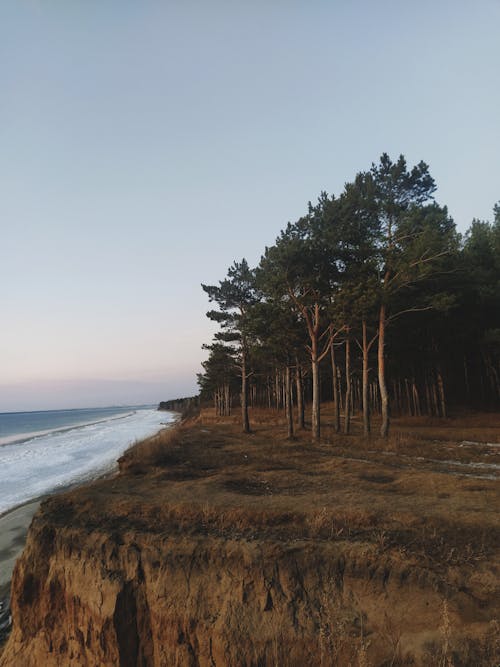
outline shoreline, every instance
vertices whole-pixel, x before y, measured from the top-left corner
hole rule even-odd
[[[16,507],[8,511],[0,517],[0,601],[3,601],[9,594],[11,578],[15,563],[24,548],[29,527],[33,518],[41,503],[47,496],[41,496]]]
[[[100,480],[111,479],[119,473],[118,467],[116,463],[116,469],[101,472],[94,477],[60,487],[42,495],[35,497],[6,510],[0,514],[0,602],[8,602],[12,574],[16,560],[21,554],[25,546],[27,534],[33,518],[42,503],[48,498]]]
[[[150,408],[141,410],[128,409],[120,414],[114,414],[105,418],[82,419],[74,424],[36,431],[22,432],[8,436],[9,443],[1,443],[5,439],[0,437],[0,457],[3,471],[2,478],[5,482],[5,489],[0,498],[0,518],[16,507],[42,496],[89,482],[115,471],[118,459],[137,442],[161,431],[169,420],[169,415],[164,419],[157,409]],[[25,470],[16,463],[20,456],[27,456]],[[3,465],[5,453],[5,468]]]
[[[28,531],[34,516],[43,501],[50,497],[90,484],[96,481],[113,478],[119,475],[119,465],[117,459],[114,464],[105,470],[97,470],[96,474],[81,480],[58,487],[48,492],[25,501],[0,513],[0,603],[3,602],[8,608],[10,593],[10,586],[12,574],[16,560],[21,554],[24,548]],[[179,423],[179,416],[168,423],[162,423],[158,432],[141,440],[143,442],[155,437],[160,433]],[[122,456],[138,443],[133,443],[120,455]]]

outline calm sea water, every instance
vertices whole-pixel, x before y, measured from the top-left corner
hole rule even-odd
[[[154,408],[145,406],[120,407],[0,414],[0,514],[24,502],[66,486],[93,478],[116,467],[116,461],[125,450],[136,441],[154,434],[176,418],[172,413],[158,411]]]

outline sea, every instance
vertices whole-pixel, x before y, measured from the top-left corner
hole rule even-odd
[[[121,406],[115,407],[23,412],[0,413],[0,515],[23,503],[59,489],[93,479],[116,469],[118,459],[124,451],[137,441],[153,435],[176,419],[173,413],[156,410],[156,406]]]

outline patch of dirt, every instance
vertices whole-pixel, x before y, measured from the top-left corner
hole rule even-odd
[[[372,475],[362,474],[358,477],[363,480],[378,484],[388,484],[393,482],[397,479],[391,476],[382,474],[378,475]]]

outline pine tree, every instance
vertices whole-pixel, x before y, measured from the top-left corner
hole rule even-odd
[[[225,342],[233,347],[241,378],[241,390],[240,399],[242,414],[242,427],[245,434],[250,431],[248,412],[248,379],[249,375],[248,358],[247,316],[250,308],[257,300],[255,289],[255,271],[250,269],[246,260],[242,259],[240,263],[236,262],[228,269],[227,278],[220,282],[218,286],[202,285],[203,290],[207,293],[211,302],[215,301],[220,309],[207,312],[207,316],[221,325],[221,331],[215,335],[216,340]]]

